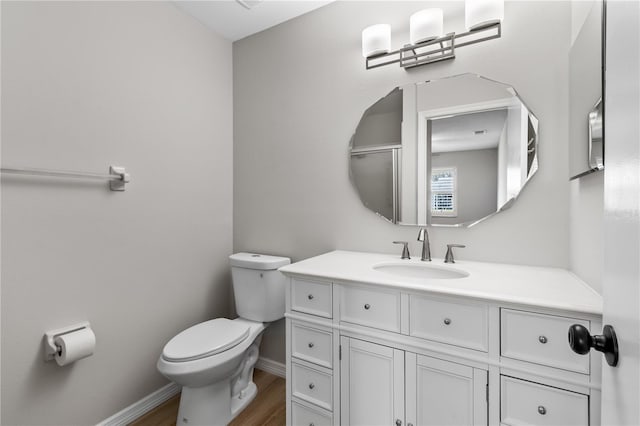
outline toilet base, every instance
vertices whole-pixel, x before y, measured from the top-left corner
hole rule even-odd
[[[231,409],[232,417],[230,421],[234,419],[237,415],[245,409],[247,405],[253,401],[257,394],[257,387],[254,382],[250,382],[246,389],[242,391],[237,395],[232,398],[231,403]]]
[[[204,387],[195,388],[183,387],[176,424],[184,426],[223,426],[228,424],[232,420],[231,413],[230,384],[228,380],[224,380],[213,385]]]
[[[258,359],[259,353],[258,349],[262,338],[260,334],[244,354],[244,358],[231,378],[207,386],[195,388],[183,386],[178,415],[176,422],[177,426],[220,426],[229,424],[257,395],[257,387],[253,381],[253,375],[254,367]]]
[[[232,398],[229,398],[230,386],[229,381],[224,381],[211,386],[196,388],[183,387],[176,424],[184,426],[224,426],[231,422],[254,399],[257,394],[257,387],[254,382],[250,382],[245,389]]]

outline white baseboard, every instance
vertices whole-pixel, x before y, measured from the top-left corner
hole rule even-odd
[[[175,383],[171,383],[134,403],[105,420],[97,424],[97,426],[120,426],[127,425],[158,406],[180,392],[181,387]],[[268,373],[284,378],[286,377],[286,365],[266,358],[260,357],[254,367]]]
[[[181,388],[180,386],[174,383],[170,383],[156,391],[134,403],[117,413],[107,419],[101,422],[96,426],[122,426],[130,423],[150,411],[180,392]]]
[[[259,369],[268,373],[284,378],[286,378],[286,368],[285,364],[277,362],[267,358],[260,357],[256,363],[255,368]]]

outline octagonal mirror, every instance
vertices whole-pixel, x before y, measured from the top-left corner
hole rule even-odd
[[[538,169],[537,144],[538,121],[512,87],[474,74],[464,74],[458,76],[406,85],[396,88],[365,111],[350,142],[350,174],[352,182],[365,206],[390,222],[403,225],[472,226],[511,206],[527,183]]]

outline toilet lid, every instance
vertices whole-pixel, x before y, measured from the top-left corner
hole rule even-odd
[[[183,331],[170,340],[164,347],[162,356],[165,360],[177,362],[191,361],[214,355],[236,346],[248,337],[249,333],[249,326],[245,323],[234,321],[224,318],[219,318],[201,323],[191,327]]]

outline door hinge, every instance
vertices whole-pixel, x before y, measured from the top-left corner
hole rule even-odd
[[[342,360],[342,345],[339,345],[339,360]]]

